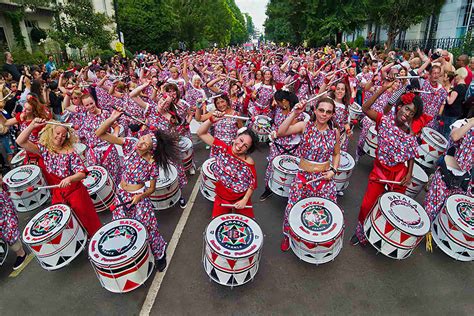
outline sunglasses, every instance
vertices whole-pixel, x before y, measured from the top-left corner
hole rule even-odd
[[[333,113],[333,111],[331,110],[325,110],[321,108],[318,108],[317,111],[322,114],[327,113],[325,114],[332,115]]]

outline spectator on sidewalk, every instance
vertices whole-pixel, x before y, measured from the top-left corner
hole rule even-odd
[[[17,65],[14,64],[14,61],[11,53],[7,51],[7,52],[4,53],[5,63],[3,66],[3,70],[11,74],[14,80],[18,82],[20,80],[21,74],[19,70],[18,69]]]

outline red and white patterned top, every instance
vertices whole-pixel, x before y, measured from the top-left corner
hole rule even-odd
[[[104,146],[108,144],[104,141],[100,140],[96,135],[95,132],[106,119],[110,116],[109,112],[105,110],[101,110],[101,113],[98,115],[92,114],[89,112],[83,112],[71,113],[70,120],[72,123],[79,126],[79,129],[77,130],[77,134],[80,139],[82,143],[86,144],[89,148],[93,148],[99,146]]]
[[[214,174],[219,182],[226,188],[236,193],[245,193],[249,188],[256,189],[257,185],[257,178],[255,166],[248,163],[236,157],[232,152],[232,146],[225,143],[216,137],[213,144],[216,161],[216,166],[214,170]]]
[[[47,172],[53,174],[62,179],[73,175],[80,172],[87,173],[87,169],[80,157],[76,152],[72,152],[66,154],[50,152],[46,147],[39,143],[38,144],[38,149],[39,147],[41,157],[43,158],[46,169]]]
[[[333,154],[336,143],[336,129],[328,129],[324,131],[319,131],[317,128],[315,123],[310,121],[306,125],[305,129],[302,135],[302,139],[298,148],[297,155],[298,156],[307,160],[320,163],[328,161]]]
[[[458,164],[462,170],[466,172],[473,168],[474,164],[474,128],[471,128],[464,136],[462,139],[455,143],[456,149],[455,158]]]
[[[129,184],[141,184],[159,177],[159,169],[155,163],[151,163],[141,157],[135,149],[135,145],[136,143],[126,138],[124,143],[122,147],[125,158],[124,163],[122,175],[122,180]]]
[[[422,86],[422,90],[432,92],[430,93],[422,93],[421,98],[423,102],[423,112],[433,117],[437,116],[440,108],[446,99],[448,95],[446,90],[438,83],[436,87],[433,87],[429,81],[430,80],[425,80]]]

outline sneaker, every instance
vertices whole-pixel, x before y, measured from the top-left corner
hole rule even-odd
[[[267,187],[266,187],[264,192],[263,193],[260,197],[260,201],[265,201],[268,197],[272,195],[274,193]]]
[[[183,209],[186,208],[187,204],[187,202],[185,198],[183,197],[181,197],[178,202],[180,207]]]
[[[205,149],[206,147],[206,150],[208,150],[212,147],[208,145],[206,145]]]
[[[360,242],[360,241],[355,233],[351,238],[350,241],[350,243],[354,246],[358,245]]]
[[[190,175],[195,175],[196,174],[196,170],[194,167],[190,169],[189,172]]]
[[[16,260],[13,266],[13,270],[17,270],[21,268],[26,262],[25,260],[27,256],[26,252],[24,256],[17,256]]]
[[[163,257],[160,259],[156,261],[156,266],[159,272],[163,272],[166,268],[167,267],[166,252]]]
[[[337,195],[340,196],[344,196],[344,192],[342,191],[337,191]]]
[[[289,238],[288,236],[284,236],[284,237],[281,243],[281,251],[286,252],[289,250],[290,246]]]

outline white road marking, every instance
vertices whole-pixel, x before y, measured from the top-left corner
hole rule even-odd
[[[146,298],[140,312],[139,316],[144,316],[149,315],[154,304],[157,295],[159,291],[163,280],[169,267],[176,248],[183,231],[192,209],[198,192],[201,180],[199,176],[195,184],[192,192],[189,198],[188,203],[179,220],[172,237],[167,248],[167,257],[168,265],[165,271],[156,273],[149,290]]]

